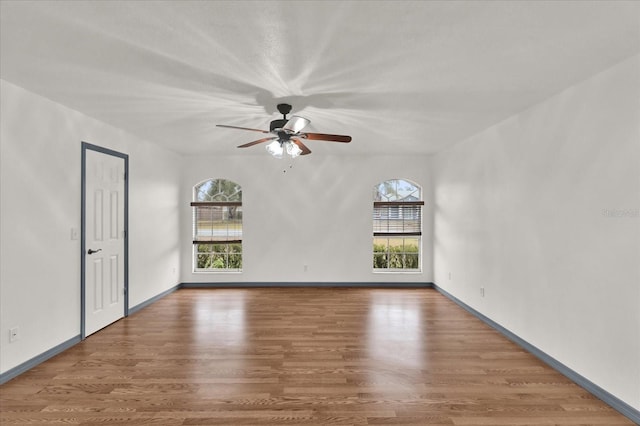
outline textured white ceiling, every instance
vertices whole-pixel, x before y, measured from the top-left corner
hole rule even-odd
[[[259,146],[239,151],[235,146],[258,138],[258,133],[216,128],[215,123],[267,129],[269,121],[280,117],[275,108],[280,101],[293,103],[293,112],[312,120],[306,131],[352,135],[354,141],[348,145],[308,141],[315,154],[430,154],[472,135],[640,51],[640,1],[535,1],[376,2],[212,1],[52,1],[18,2],[1,0],[0,76],[5,80],[182,154],[265,154]]]

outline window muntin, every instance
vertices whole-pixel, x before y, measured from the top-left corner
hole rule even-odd
[[[378,184],[374,189],[373,200],[373,271],[420,271],[420,253],[422,226],[422,207],[424,203],[421,199],[421,188],[414,183],[401,179],[393,179]]]
[[[242,271],[242,189],[237,183],[223,179],[211,179],[194,186],[194,201],[190,204],[193,208],[193,241],[194,251],[193,255],[194,263],[193,268],[195,272],[228,271]]]

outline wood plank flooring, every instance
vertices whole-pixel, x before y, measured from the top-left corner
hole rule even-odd
[[[269,289],[183,289],[93,335],[76,346],[0,387],[0,425],[65,423],[63,424],[264,425],[632,425],[633,423],[466,312],[432,289],[345,289],[273,288]]]

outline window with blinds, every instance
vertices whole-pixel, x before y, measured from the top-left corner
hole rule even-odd
[[[192,202],[193,212],[193,244],[207,244],[224,242],[227,243],[242,243],[242,202]]]
[[[194,201],[190,203],[193,210],[193,224],[194,272],[221,271],[242,271],[242,194],[241,187],[234,182],[223,179],[211,179],[194,186]]]
[[[421,267],[421,255],[420,251],[422,230],[422,208],[425,202],[421,200],[421,191],[419,185],[400,178],[382,182],[374,187],[373,216],[373,265],[374,271],[418,271]]]
[[[386,236],[408,235],[417,236],[421,235],[422,226],[421,222],[423,201],[400,201],[390,202],[378,201],[374,202],[373,215],[373,230],[374,236]]]

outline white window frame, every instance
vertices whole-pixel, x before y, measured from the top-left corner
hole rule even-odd
[[[192,242],[193,246],[192,253],[192,273],[241,273],[244,260],[242,238],[242,205],[241,196],[242,190],[239,184],[224,178],[212,178],[200,182],[193,187],[193,200],[191,206],[193,210],[192,223]],[[207,268],[197,267],[200,256],[210,253],[218,253],[224,260],[226,267],[218,268]],[[237,192],[230,194],[212,192],[216,189],[211,187],[205,188],[213,194],[199,192],[208,182],[234,186]],[[213,219],[208,220],[210,229],[198,222],[196,217],[220,215],[222,228],[214,229]],[[235,213],[240,215],[238,220],[227,222],[230,207],[235,208]],[[240,267],[229,267],[229,261],[232,255],[240,258]],[[208,246],[215,247],[226,246],[226,250],[215,252],[207,250],[202,251],[202,246]],[[231,251],[231,247],[239,248],[239,251]]]
[[[422,224],[423,212],[422,187],[411,180],[399,178],[391,179],[381,182],[374,187],[372,223],[373,222],[372,254],[373,268],[373,273],[421,273],[423,257],[422,236]],[[402,248],[394,255],[400,255],[403,263],[407,260],[406,255],[413,253],[406,250],[405,239],[417,240],[417,268],[406,268],[376,267],[377,259],[382,252],[375,252],[376,241],[387,240],[384,256],[387,266],[391,260],[390,239],[402,240]],[[415,190],[404,194],[398,187],[402,182],[411,185]],[[392,187],[391,193],[385,195],[380,193],[380,187]],[[410,207],[411,217],[406,217],[404,206]],[[385,206],[388,210],[385,215]],[[386,230],[384,227],[386,222]]]

